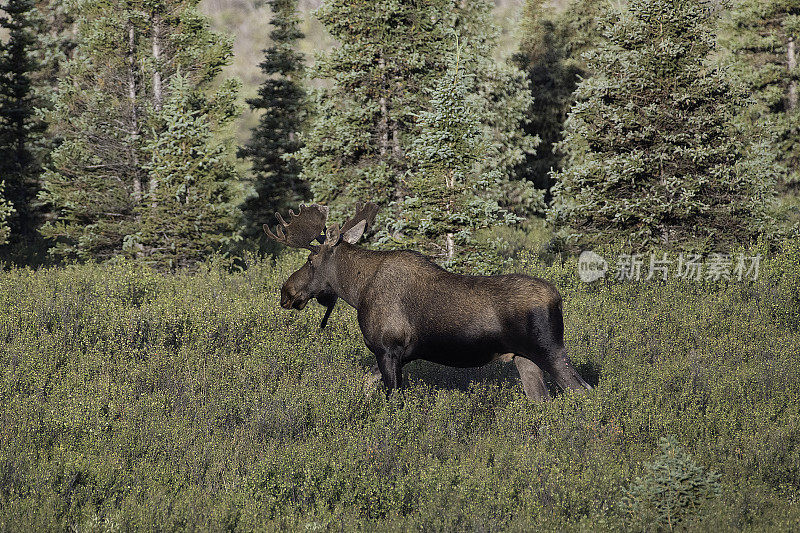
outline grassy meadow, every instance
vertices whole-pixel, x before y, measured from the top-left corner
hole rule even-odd
[[[546,265],[534,255],[521,256],[514,269],[554,281],[564,295],[567,345],[580,371],[596,388],[587,394],[559,394],[547,403],[526,400],[512,365],[494,365],[475,371],[453,370],[420,363],[408,367],[409,388],[390,399],[363,391],[364,375],[374,360],[363,345],[353,311],[340,304],[325,331],[317,330],[323,309],[315,304],[300,313],[278,307],[278,286],[304,260],[301,254],[284,255],[276,262],[251,260],[246,269],[232,269],[222,261],[211,262],[194,274],[163,275],[128,263],[0,272],[0,531],[275,531],[595,531],[599,530],[800,531],[800,244],[792,243],[764,256],[758,281],[691,282],[678,279],[648,282],[579,282],[574,258]]]

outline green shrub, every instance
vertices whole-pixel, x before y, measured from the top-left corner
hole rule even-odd
[[[547,404],[526,400],[512,366],[457,371],[423,362],[408,366],[409,385],[400,399],[362,393],[363,377],[375,360],[364,346],[353,310],[340,304],[324,331],[318,329],[323,309],[314,303],[302,312],[287,312],[278,306],[280,284],[304,259],[304,253],[288,254],[273,262],[248,259],[244,271],[231,271],[229,263],[213,261],[193,274],[164,275],[134,264],[84,265],[39,270],[11,269],[0,275],[0,531],[127,530],[588,531],[624,528],[618,502],[663,436],[674,435],[696,462],[718,472],[721,497],[703,504],[704,512],[681,514],[681,528],[705,530],[788,530],[800,528],[800,385],[800,332],[791,317],[799,313],[793,277],[797,250],[787,243],[785,250],[763,259],[761,278],[754,282],[580,282],[574,258],[555,259],[548,267],[532,256],[521,256],[516,269],[552,280],[563,293],[567,344],[572,360],[596,387],[587,394],[559,394]]]

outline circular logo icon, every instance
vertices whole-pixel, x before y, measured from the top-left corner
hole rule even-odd
[[[603,257],[591,251],[583,251],[580,255],[578,261],[578,274],[580,279],[585,282],[592,282],[605,277],[605,273],[608,271],[608,263]]]

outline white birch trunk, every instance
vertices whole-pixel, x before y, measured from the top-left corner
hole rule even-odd
[[[790,37],[788,42],[787,51],[787,64],[790,75],[793,76],[797,66],[797,63],[795,49],[795,41],[793,37]],[[796,109],[798,101],[797,82],[793,79],[791,79],[788,90],[788,110],[793,111]]]
[[[161,56],[161,38],[162,23],[160,14],[154,14],[152,21],[152,52],[154,63],[154,67],[152,79],[153,87],[153,104],[156,111],[161,110],[163,100],[162,91]]]
[[[128,46],[127,50],[128,76],[128,96],[131,109],[131,115],[130,134],[133,139],[140,137],[137,104],[137,74],[136,51],[136,35],[135,28],[131,20],[128,23]],[[142,199],[142,183],[139,171],[139,164],[136,146],[132,145],[130,148],[130,158],[133,169],[133,176],[132,193],[133,199],[136,204],[140,203]]]
[[[153,12],[152,19],[152,54],[154,66],[152,75],[153,95],[153,107],[155,112],[161,111],[163,100],[161,64],[161,29],[162,22],[160,14]],[[155,198],[159,182],[151,177],[149,181],[149,191],[151,202],[151,207],[156,208],[158,204]]]
[[[455,183],[455,179],[451,171],[445,174],[446,186],[450,193],[451,198],[449,199],[447,209],[448,219],[452,213],[452,196]],[[454,256],[454,246],[453,233],[449,231],[446,235],[446,244],[445,248],[446,252],[446,257],[448,262],[452,260]]]

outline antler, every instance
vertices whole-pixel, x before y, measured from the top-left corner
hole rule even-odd
[[[276,217],[280,223],[276,228],[276,234],[272,233],[268,225],[264,223],[263,228],[268,237],[275,241],[290,247],[305,248],[314,251],[319,247],[311,244],[324,231],[328,214],[328,207],[317,204],[313,204],[309,206],[301,205],[297,214],[290,210],[290,222],[286,222],[279,213],[275,213]]]
[[[366,220],[365,230],[371,226],[379,209],[378,205],[372,202],[362,203],[358,202],[356,206],[356,211],[354,215],[344,223],[340,231],[343,235],[345,233],[363,220]]]

